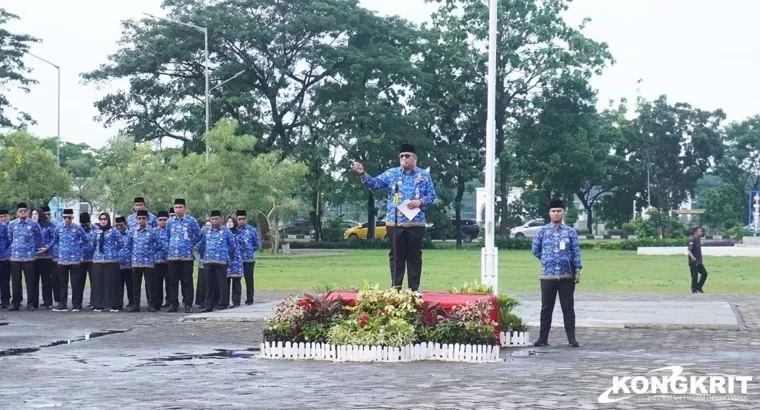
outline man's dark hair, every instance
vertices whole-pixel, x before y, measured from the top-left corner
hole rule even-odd
[[[704,229],[700,226],[697,226],[693,228],[692,233],[692,234],[696,234],[698,230],[702,230]]]

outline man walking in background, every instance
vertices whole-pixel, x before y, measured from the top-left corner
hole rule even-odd
[[[702,288],[706,280],[708,273],[703,263],[701,248],[701,237],[704,236],[704,231],[702,227],[696,227],[694,230],[694,234],[688,245],[688,261],[692,280],[691,285],[692,293],[704,293]]]
[[[533,344],[539,347],[548,345],[548,339],[557,294],[559,294],[564,321],[564,325],[568,341],[569,347],[579,347],[575,334],[574,291],[577,283],[579,283],[582,267],[579,242],[576,230],[564,224],[565,204],[560,200],[552,200],[549,206],[549,214],[551,223],[540,228],[533,237],[532,250],[533,255],[541,261],[541,271],[540,275],[542,304],[540,316],[540,328],[539,339]]]

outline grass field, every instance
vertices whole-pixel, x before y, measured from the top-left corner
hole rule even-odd
[[[383,287],[389,285],[388,250],[356,250],[340,255],[303,257],[293,256],[267,257],[266,253],[261,254],[256,263],[256,289],[309,291],[321,286],[360,286],[366,281],[372,284],[378,283]],[[653,292],[682,293],[690,291],[690,276],[685,256],[637,256],[635,252],[619,251],[585,250],[583,254],[583,277],[577,292]],[[445,290],[450,287],[460,287],[465,282],[480,281],[480,250],[425,250],[423,257],[423,273],[421,285],[424,290]],[[760,293],[760,258],[717,257],[706,259],[705,263],[709,273],[704,291],[710,293]],[[500,290],[510,293],[538,291],[539,262],[527,251],[501,251],[499,255]]]

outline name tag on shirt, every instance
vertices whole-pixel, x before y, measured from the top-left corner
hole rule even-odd
[[[565,239],[562,239],[560,242],[559,249],[561,250],[565,250],[566,248]]]
[[[185,240],[189,240],[189,235],[187,231],[184,231],[184,236]]]

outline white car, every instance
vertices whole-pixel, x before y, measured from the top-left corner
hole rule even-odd
[[[542,219],[537,219],[526,222],[524,225],[513,228],[510,233],[510,237],[519,238],[531,238],[534,236],[538,229],[545,225],[547,223]]]

